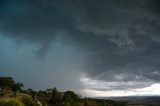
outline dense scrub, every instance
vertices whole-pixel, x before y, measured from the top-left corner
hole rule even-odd
[[[6,98],[8,99],[4,98],[2,99],[0,99],[0,106],[24,106],[24,104],[19,100],[15,98]],[[28,106],[29,106],[29,105],[28,104]]]
[[[31,89],[24,90],[22,89],[23,85],[22,83],[18,83],[13,80],[12,78],[8,77],[0,77],[0,106],[125,106],[125,103],[111,101],[107,100],[99,99],[83,98],[79,95],[73,92],[74,91],[69,91],[63,92],[59,91],[55,88],[51,88],[44,91],[35,91]]]

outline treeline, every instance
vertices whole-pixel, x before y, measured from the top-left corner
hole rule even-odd
[[[125,106],[125,103],[112,101],[108,100],[99,99],[87,98],[83,98],[79,95],[73,92],[74,91],[69,91],[63,92],[59,91],[55,88],[45,89],[47,90],[41,91],[35,91],[30,88],[26,90],[24,90],[22,89],[23,85],[22,83],[19,83],[13,80],[13,78],[9,77],[0,77],[0,106]]]

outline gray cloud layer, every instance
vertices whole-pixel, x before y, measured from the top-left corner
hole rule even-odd
[[[7,0],[3,1],[0,1],[0,31],[3,36],[8,37],[15,40],[19,42],[28,42],[34,45],[39,45],[38,57],[43,57],[49,50],[56,39],[60,38],[64,45],[69,45],[78,48],[84,52],[86,61],[83,69],[90,77],[101,80],[108,81],[124,82],[125,81],[134,81],[135,83],[140,81],[159,82],[160,80],[160,68],[159,64],[160,52],[160,10],[159,6],[160,4],[159,0],[114,0],[46,0]],[[133,88],[133,86],[127,86],[124,88]],[[136,87],[143,87],[138,85],[135,84]],[[117,77],[118,74],[121,77]]]

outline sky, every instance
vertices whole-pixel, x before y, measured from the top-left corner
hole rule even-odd
[[[84,96],[91,97],[123,96],[131,96],[156,95],[160,95],[160,35],[160,0],[1,0],[0,3],[0,76],[9,76],[14,78],[15,80],[23,83],[25,88],[32,88],[36,90],[44,90],[48,88],[56,87],[60,90],[64,91],[68,90],[72,90]]]

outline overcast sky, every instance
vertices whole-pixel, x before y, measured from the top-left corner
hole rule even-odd
[[[56,87],[60,90],[64,91],[69,90],[73,90],[84,96],[117,96],[140,95],[160,95],[160,25],[160,0],[1,0],[0,3],[0,76],[11,76],[16,80],[24,83],[25,88],[32,88],[36,90],[45,89],[51,87]]]

